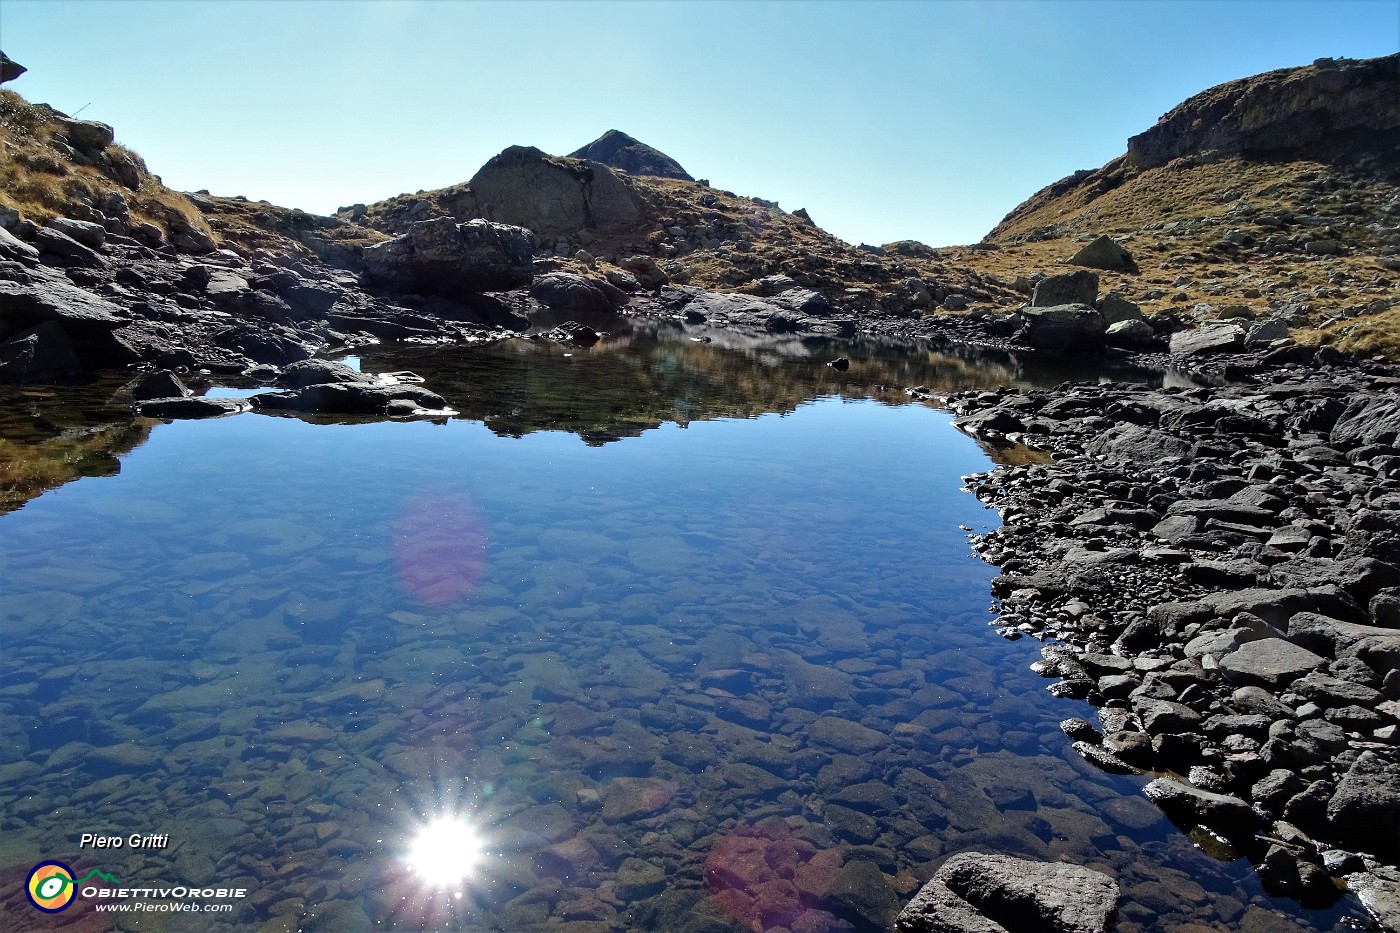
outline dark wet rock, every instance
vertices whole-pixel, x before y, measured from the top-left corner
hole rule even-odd
[[[1036,930],[1054,930],[1063,933],[1105,933],[1116,908],[1119,892],[1118,885],[1106,875],[1078,866],[1062,863],[1047,863],[996,855],[965,853],[949,859],[899,914],[895,929],[904,933],[1013,933]]]
[[[808,735],[815,741],[853,755],[862,755],[886,748],[890,742],[889,736],[853,721],[833,716],[822,716],[808,726]]]
[[[180,419],[194,419],[219,416],[246,411],[250,405],[246,400],[228,398],[186,397],[171,397],[173,398],[154,399],[138,402],[135,407],[138,414],[146,417]]]
[[[0,382],[29,383],[49,381],[79,374],[84,369],[61,325],[54,321],[44,321],[37,326],[13,336],[0,345]]]
[[[1249,805],[1238,797],[1205,791],[1171,777],[1163,777],[1150,782],[1144,789],[1144,793],[1171,819],[1181,825],[1201,825],[1230,836],[1243,834],[1252,830],[1258,818]]]
[[[413,223],[405,234],[363,250],[367,273],[378,284],[405,291],[451,296],[458,292],[499,291],[528,285],[533,277],[533,236],[528,229],[479,219],[461,223],[448,216]]]
[[[1360,754],[1338,786],[1327,807],[1327,819],[1343,844],[1385,859],[1393,859],[1400,855],[1400,763],[1371,751],[1365,751]]]
[[[262,393],[251,398],[253,408],[260,411],[280,411],[331,414],[387,414],[395,403],[406,403],[413,408],[402,413],[410,414],[415,410],[442,410],[448,408],[445,400],[439,395],[419,386],[407,385],[386,385],[357,382],[312,385],[286,392]]]
[[[1016,339],[1031,347],[1053,353],[1090,352],[1102,347],[1105,329],[1104,320],[1100,312],[1086,303],[1031,307],[1022,310],[1023,325]]]
[[[291,389],[305,388],[310,386],[337,383],[359,383],[372,381],[371,377],[359,372],[344,364],[324,359],[308,359],[293,363],[282,369],[276,380],[278,386]]]
[[[827,903],[831,911],[863,928],[887,929],[900,911],[899,900],[882,871],[873,862],[854,860],[842,865],[832,878],[827,897]]]
[[[1096,273],[1085,270],[1045,277],[1035,286],[1031,303],[1033,307],[1048,307],[1066,305],[1078,305],[1093,306],[1098,298],[1099,278]]]
[[[182,382],[176,374],[168,370],[160,370],[148,374],[140,379],[131,389],[132,398],[137,401],[186,397],[194,393]]]

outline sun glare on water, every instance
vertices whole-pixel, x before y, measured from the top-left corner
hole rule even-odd
[[[489,854],[487,850],[488,840],[476,825],[459,817],[441,817],[422,827],[411,843],[410,848],[403,861],[413,876],[426,886],[437,889],[457,888],[479,876]]]

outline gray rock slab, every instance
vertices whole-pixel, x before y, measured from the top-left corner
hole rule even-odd
[[[1104,933],[1115,910],[1120,891],[1116,881],[1103,874],[1080,866],[977,853],[962,853],[948,860],[901,912],[895,926],[902,933],[1015,933],[1032,930],[1053,930],[1059,933]]]
[[[1280,689],[1296,678],[1325,666],[1327,659],[1299,646],[1278,638],[1264,638],[1243,643],[1219,659],[1219,667],[1225,677],[1233,683]]]
[[[1181,331],[1173,334],[1170,340],[1170,353],[1175,356],[1191,356],[1238,350],[1243,344],[1245,336],[1244,328],[1234,323],[1211,323],[1194,330]]]

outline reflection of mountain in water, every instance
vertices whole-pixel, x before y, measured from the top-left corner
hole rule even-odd
[[[1095,377],[1100,371],[1021,359],[993,351],[890,343],[866,339],[839,341],[792,336],[756,338],[725,331],[671,324],[632,325],[613,320],[614,333],[592,348],[521,339],[465,348],[407,347],[378,348],[362,356],[366,372],[412,370],[465,418],[482,421],[499,435],[518,436],[542,430],[570,431],[595,445],[642,433],[661,424],[786,412],[817,397],[871,398],[890,404],[908,403],[912,387],[936,397],[963,390],[1004,386],[1048,386],[1073,378]],[[1151,374],[1124,370],[1116,378],[1145,382]],[[845,371],[826,365],[841,356],[850,362]]]
[[[541,430],[571,431],[593,446],[635,435],[665,423],[783,413],[818,397],[873,398],[891,405],[910,402],[912,387],[934,397],[968,389],[1046,386],[1073,379],[1092,378],[1103,371],[967,348],[896,344],[866,339],[836,342],[795,336],[753,336],[698,327],[615,318],[586,323],[612,334],[591,348],[518,338],[467,347],[400,346],[376,348],[362,357],[366,371],[414,370],[463,417],[482,421],[498,434],[515,437]],[[0,389],[0,513],[11,511],[44,492],[84,476],[112,475],[120,471],[119,458],[144,443],[156,421],[132,417],[121,379],[112,377],[78,385]],[[1152,374],[1126,370],[1112,374],[1121,380],[1146,381]],[[850,361],[845,371],[826,365],[840,356]],[[355,419],[302,416],[308,420],[331,423]]]
[[[156,421],[133,418],[127,405],[112,399],[122,382],[117,380],[100,380],[77,386],[22,388],[6,387],[0,394],[0,513],[12,511],[34,497],[80,477],[116,475],[120,470],[119,458],[144,443]]]

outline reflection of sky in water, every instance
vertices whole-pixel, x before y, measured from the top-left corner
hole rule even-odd
[[[835,894],[853,879],[883,879],[889,904],[905,900],[942,856],[974,847],[1100,865],[1126,886],[1126,916],[1145,931],[1202,920],[1236,926],[1260,897],[1247,866],[1214,862],[1195,851],[1136,794],[1139,780],[1098,774],[1070,754],[1056,722],[1081,708],[1049,698],[1025,669],[1037,646],[999,641],[986,626],[990,569],[970,557],[960,523],[984,529],[991,518],[960,486],[960,475],[986,467],[986,458],[935,409],[825,398],[779,416],[672,424],[598,447],[556,430],[501,438],[478,422],[323,425],[252,416],[158,426],[115,475],[68,484],[4,518],[0,795],[10,851],[91,867],[77,832],[168,832],[178,845],[166,852],[114,852],[101,863],[125,881],[245,882],[256,894],[230,920],[203,918],[197,929],[244,929],[285,916],[307,930],[481,928],[573,930],[878,929],[873,913]]]

